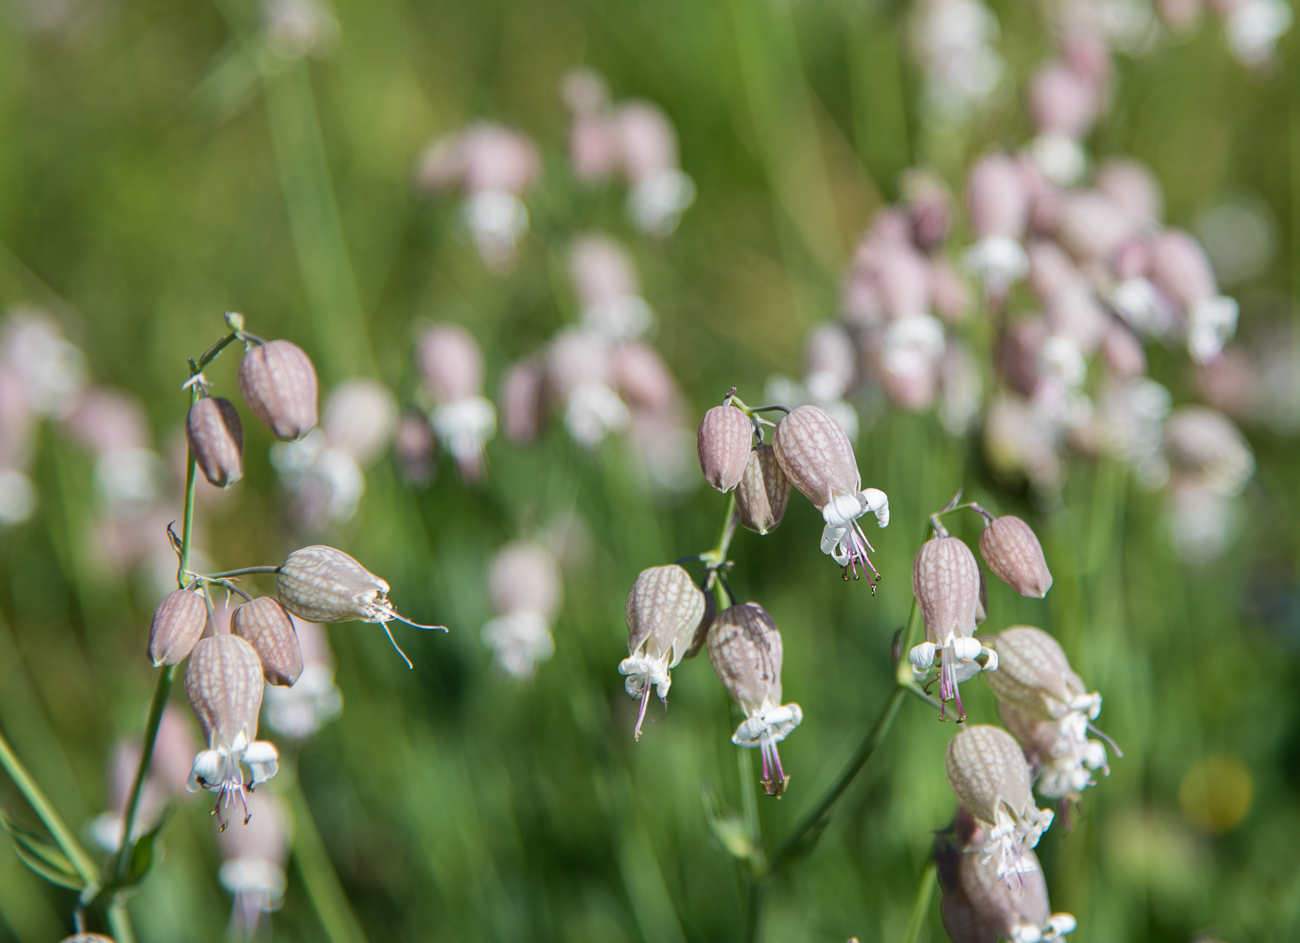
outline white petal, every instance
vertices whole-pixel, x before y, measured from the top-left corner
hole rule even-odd
[[[823,517],[828,526],[834,525],[841,528],[845,527],[862,515],[867,509],[860,493],[837,495],[823,507]]]
[[[957,637],[953,639],[952,646],[953,654],[959,661],[968,663],[977,658],[983,647],[978,639]]]
[[[884,528],[888,526],[890,519],[890,513],[887,495],[878,489],[868,488],[861,493],[868,510],[874,513],[878,521],[878,526]]]
[[[259,784],[271,778],[276,774],[278,767],[278,753],[274,745],[265,741],[253,741],[244,752],[243,760],[253,772],[253,785]]]
[[[189,779],[186,786],[187,791],[196,792],[201,788],[206,788],[200,782],[210,785],[215,783],[219,783],[221,779],[220,772],[222,764],[222,758],[216,750],[205,750],[196,754]]]
[[[929,670],[934,663],[936,651],[934,643],[927,641],[914,646],[909,653],[909,660],[915,669],[924,672]]]

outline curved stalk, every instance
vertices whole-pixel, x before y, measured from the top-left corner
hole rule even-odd
[[[13,751],[7,739],[0,732],[0,763],[46,827],[54,841],[67,857],[79,876],[88,886],[97,883],[99,879],[98,869],[76,839],[48,799]]]

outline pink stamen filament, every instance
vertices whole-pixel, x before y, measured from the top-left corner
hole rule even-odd
[[[856,520],[851,521],[842,542],[847,552],[848,561],[845,567],[844,579],[848,580],[850,569],[854,580],[860,579],[869,568],[876,582],[880,579],[880,575],[867,553],[875,551]],[[873,596],[875,591],[874,580],[870,588]],[[862,566],[862,574],[858,572],[858,566]]]
[[[634,733],[634,739],[639,741],[642,731],[642,727],[646,712],[651,689],[651,685],[647,678],[640,705],[639,713]]]
[[[771,741],[765,733],[759,742],[763,760],[763,783],[767,794],[779,797],[784,790],[787,778],[784,773],[781,763],[776,743]]]
[[[959,685],[956,678],[956,659],[955,655],[950,647],[945,647],[940,654],[941,661],[940,678],[940,700],[945,703],[950,700],[955,700],[957,708],[957,721],[964,721],[966,716],[959,692]],[[941,719],[945,719],[943,711],[941,709]]]

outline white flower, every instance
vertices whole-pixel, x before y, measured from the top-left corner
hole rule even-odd
[[[37,503],[37,492],[30,478],[22,471],[11,469],[0,469],[0,525],[6,526],[21,523],[29,519],[35,511]]]
[[[914,646],[909,653],[914,679],[919,682],[926,678],[937,657],[940,662],[940,696],[945,705],[948,700],[956,700],[959,719],[965,716],[958,685],[972,678],[982,670],[996,671],[998,666],[998,656],[996,652],[984,646],[979,639],[972,637],[963,637],[950,632],[947,637],[936,643],[928,640]],[[985,657],[985,662],[981,665],[979,657]]]
[[[852,567],[856,576],[858,565],[869,566],[875,572],[866,553],[875,552],[856,520],[869,512],[874,513],[881,528],[887,527],[889,522],[889,510],[888,499],[884,492],[872,487],[854,494],[837,494],[822,508],[825,525],[821,541],[822,552],[832,556],[838,565]]]
[[[514,258],[517,244],[529,228],[529,217],[527,209],[517,195],[503,190],[482,190],[469,195],[462,206],[462,215],[476,243],[483,261],[490,265],[505,265]]]
[[[496,410],[492,402],[481,396],[469,396],[436,407],[429,416],[430,426],[451,453],[462,472],[468,476],[482,464],[484,446],[496,433]]]
[[[1282,0],[1248,0],[1230,13],[1226,23],[1226,29],[1233,56],[1244,65],[1251,66],[1262,65],[1274,57],[1277,40],[1289,30],[1293,21],[1293,13],[1290,5]]]
[[[161,459],[151,450],[139,448],[116,450],[102,454],[95,462],[94,477],[97,491],[101,499],[110,511],[130,516],[140,513],[151,504],[157,495],[165,472]]]
[[[762,751],[763,767],[763,779],[769,795],[779,795],[784,789],[788,779],[782,767],[777,745],[802,722],[803,716],[800,706],[796,703],[780,705],[766,698],[756,711],[751,712],[746,705],[747,719],[740,724],[732,738],[733,744],[745,748],[758,748]]]
[[[627,213],[630,220],[637,229],[652,236],[663,237],[671,234],[678,226],[681,215],[694,201],[696,192],[694,183],[689,176],[676,167],[665,169],[639,182],[629,193],[627,199]]]
[[[1024,278],[1029,272],[1029,259],[1022,245],[1016,240],[1007,236],[989,236],[967,249],[963,257],[963,263],[968,270],[982,279],[988,291],[1001,291]]]
[[[251,899],[263,913],[278,909],[282,903],[286,885],[284,869],[274,862],[259,858],[241,857],[222,862],[218,874],[219,881],[229,893]]]
[[[512,678],[523,679],[531,677],[537,664],[550,658],[554,652],[554,642],[548,621],[539,613],[521,610],[494,618],[483,626],[482,635],[484,644],[493,649],[495,660]]]
[[[1099,741],[1087,739],[1088,721],[1097,718],[1102,699],[1096,692],[1077,697],[1069,711],[1049,725],[1057,736],[1045,755],[1040,755],[1041,766],[1036,788],[1042,795],[1053,798],[1061,798],[1095,784],[1090,772],[1099,770],[1109,776],[1105,746]]]
[[[278,753],[274,745],[265,741],[249,741],[245,730],[241,729],[231,743],[225,743],[214,730],[212,748],[196,753],[186,791],[196,792],[201,788],[218,793],[217,813],[219,818],[222,803],[233,807],[236,797],[245,804],[244,789],[251,789],[273,777],[278,770]],[[242,766],[247,766],[252,773],[252,783],[246,783]]]
[[[1189,353],[1197,363],[1204,364],[1218,357],[1227,341],[1236,333],[1239,311],[1238,303],[1225,295],[1197,302],[1188,313],[1187,342]]]
[[[564,418],[565,427],[573,438],[583,445],[592,448],[600,444],[609,434],[626,428],[630,421],[630,412],[616,392],[603,383],[581,383],[570,393]]]
[[[584,330],[610,343],[618,343],[633,340],[647,333],[655,324],[655,317],[648,303],[639,296],[629,294],[585,308],[581,316]]]
[[[1033,140],[1029,146],[1030,155],[1037,167],[1049,181],[1060,186],[1071,186],[1079,181],[1087,168],[1087,157],[1080,144],[1068,135],[1057,133],[1041,134]]]

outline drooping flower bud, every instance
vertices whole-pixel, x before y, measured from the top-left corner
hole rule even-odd
[[[751,420],[738,408],[729,403],[709,409],[702,418],[697,431],[697,447],[700,465],[706,481],[715,489],[725,493],[735,488],[743,476],[750,453],[754,428]]]
[[[989,684],[999,702],[999,708],[1004,720],[1040,772],[1036,787],[1041,794],[1055,799],[1076,794],[1093,783],[1090,771],[1099,769],[1108,775],[1105,745],[1087,737],[1092,722],[1099,716],[1102,700],[1098,692],[1087,692],[1082,680],[1074,673],[1059,643],[1050,635],[1035,627],[1015,626],[989,639],[988,646],[999,654],[999,670],[989,676]]]
[[[790,781],[780,763],[777,744],[801,723],[803,714],[798,704],[781,704],[781,671],[783,648],[779,630],[769,614],[759,605],[753,602],[733,606],[719,613],[708,633],[708,651],[711,664],[724,686],[745,712],[747,718],[737,729],[731,741],[740,747],[761,747],[763,759],[763,784],[768,795],[780,796]]]
[[[433,326],[420,337],[417,347],[417,361],[422,379],[437,404],[444,404],[480,394],[482,390],[484,365],[482,352],[476,339],[465,329],[457,324],[446,323]]]
[[[1232,421],[1214,409],[1200,406],[1182,406],[1171,413],[1165,425],[1164,438],[1170,461],[1176,470],[1192,475],[1213,492],[1226,496],[1237,495],[1256,469],[1254,458],[1248,443]]]
[[[797,408],[778,423],[773,438],[773,453],[787,478],[822,512],[825,523],[821,544],[823,550],[845,568],[846,580],[850,566],[856,579],[859,565],[876,572],[866,552],[874,551],[856,520],[869,511],[875,513],[880,527],[887,527],[889,520],[888,498],[883,492],[873,488],[861,490],[861,480],[852,446],[842,428],[829,413],[817,406],[806,405]]]
[[[206,479],[216,487],[225,488],[242,478],[242,462],[243,430],[236,408],[226,399],[214,397],[203,397],[191,406],[186,419],[186,436],[190,449]]]
[[[995,671],[998,658],[973,637],[980,600],[980,571],[974,556],[964,542],[955,537],[935,537],[921,546],[914,561],[912,581],[914,593],[926,627],[926,641],[914,646],[909,655],[915,677],[919,680],[926,676],[937,655],[940,659],[940,693],[942,701],[956,700],[959,720],[965,717],[958,685],[983,669],[978,658],[985,656],[984,668]]]
[[[318,417],[318,382],[312,362],[299,347],[286,340],[275,340],[249,348],[240,365],[238,379],[240,390],[249,408],[280,440],[298,440],[317,425]]]
[[[333,390],[326,401],[321,422],[321,428],[332,448],[344,450],[359,466],[368,466],[386,450],[395,432],[399,419],[398,407],[393,393],[380,382],[362,377],[358,377],[346,381]]]
[[[1043,598],[1052,585],[1052,577],[1046,563],[1041,545],[1031,527],[1018,517],[1005,515],[990,522],[981,533],[979,543],[981,555],[992,572],[1024,597]]]
[[[994,155],[978,161],[968,177],[966,196],[971,225],[978,242],[965,253],[964,261],[967,268],[982,277],[989,292],[1003,293],[1008,286],[1024,277],[1028,270],[1028,260],[1020,243],[1029,221],[1032,197],[1022,170],[1013,159],[1002,155]]]
[[[1011,881],[999,875],[991,864],[981,864],[977,852],[954,852],[952,886],[946,886],[940,910],[944,925],[954,943],[983,943],[1004,937],[1012,943],[1053,943],[1076,928],[1075,918],[1067,913],[1051,914],[1044,879],[1036,855],[1029,849],[1022,852],[1023,869]]]
[[[220,811],[223,803],[232,807],[237,797],[244,804],[245,779],[240,763],[249,766],[253,779],[250,789],[275,775],[279,756],[273,744],[255,740],[263,692],[262,667],[254,647],[236,635],[219,635],[200,641],[195,647],[186,670],[185,683],[187,698],[199,722],[208,748],[195,756],[187,789],[192,792],[204,788],[219,793],[215,813],[225,827]]]
[[[642,699],[634,737],[639,738],[652,685],[661,699],[666,699],[671,683],[669,671],[679,663],[691,646],[698,626],[705,611],[704,595],[684,569],[676,564],[645,569],[641,572],[628,595],[625,612],[629,635],[629,657],[619,664],[619,673],[626,676],[625,689],[630,696]]]
[[[529,361],[523,361],[512,366],[502,379],[499,397],[502,415],[502,428],[507,439],[512,443],[523,444],[531,442],[536,436],[542,417],[542,394],[544,375],[539,366]]]
[[[149,655],[154,667],[179,664],[189,655],[202,635],[207,622],[208,614],[203,594],[192,590],[176,590],[166,596],[156,609],[150,628]]]
[[[772,446],[764,444],[755,447],[751,451],[741,480],[735,491],[737,510],[740,522],[745,528],[761,535],[769,533],[780,525],[787,507],[792,485],[777,460]]]
[[[516,541],[501,549],[493,559],[488,571],[488,589],[493,609],[498,614],[483,627],[482,639],[494,652],[496,662],[513,678],[530,678],[537,664],[550,658],[554,651],[551,623],[559,609],[562,596],[562,582],[559,564],[549,549],[542,544],[529,541]]]
[[[366,569],[348,554],[329,546],[315,545],[293,551],[277,571],[277,598],[288,612],[308,622],[329,623],[355,620],[382,624],[392,643],[411,668],[411,663],[396,644],[387,623],[396,620],[417,628],[448,630],[442,626],[427,626],[412,622],[398,613],[386,596],[390,589],[389,584]]]
[[[231,618],[231,633],[248,641],[258,654],[265,680],[272,685],[291,686],[297,681],[303,670],[303,659],[294,625],[287,611],[275,598],[260,597],[235,608]]]
[[[1031,791],[1028,766],[1020,748],[1009,733],[989,725],[975,725],[965,729],[951,740],[946,751],[945,765],[950,786],[961,804],[973,815],[984,831],[984,841],[979,850],[979,863],[984,864],[997,857],[996,873],[999,878],[1024,869],[1023,849],[1034,847],[1053,819],[1053,812],[1035,808]]]

